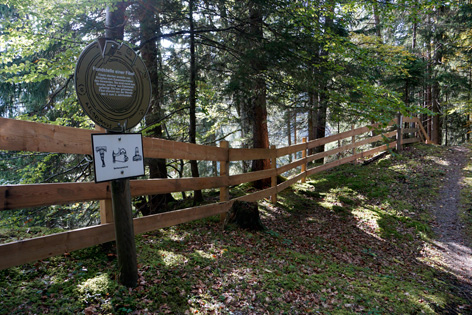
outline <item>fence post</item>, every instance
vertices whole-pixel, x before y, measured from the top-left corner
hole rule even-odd
[[[112,199],[106,199],[105,200],[101,200],[99,201],[100,211],[100,220],[101,224],[112,223],[114,222],[113,217]]]
[[[113,223],[114,222],[113,215],[112,200],[110,199],[104,199],[106,200],[101,200],[99,201],[100,213],[100,220],[101,224],[109,223]],[[95,129],[97,132],[106,133],[106,129],[98,125],[95,125]]]
[[[351,143],[354,144],[356,142],[355,135],[353,135],[351,139]],[[352,155],[355,155],[356,153],[356,149],[354,146],[352,149]],[[352,132],[355,128],[355,125],[351,125],[351,130]]]
[[[226,149],[226,160],[222,161],[218,161],[220,162],[220,176],[223,177],[227,177],[229,174],[229,142],[227,141],[221,141],[220,143],[220,147]],[[228,186],[223,186],[221,187],[220,188],[220,202],[224,202],[229,201],[229,190]],[[225,221],[226,217],[226,213],[222,213],[221,215],[220,213],[220,222],[222,223]]]
[[[401,113],[398,113],[397,120],[397,152],[401,152],[402,150],[402,141],[403,137],[402,130],[402,117]]]
[[[271,203],[276,205],[277,201],[277,189],[276,191],[277,183],[277,160],[276,162],[277,154],[276,145],[271,145],[270,150],[271,159],[270,160],[271,167],[275,172],[275,173],[271,178],[271,187],[275,189],[275,191],[271,196]]]
[[[305,183],[306,181],[306,175],[307,165],[306,160],[301,166],[301,173],[303,173],[305,174],[303,178],[301,179],[301,183]],[[306,146],[305,146],[302,152],[302,159],[306,159],[307,155],[307,151]],[[302,142],[306,144],[307,142],[307,138],[305,137],[303,137]]]

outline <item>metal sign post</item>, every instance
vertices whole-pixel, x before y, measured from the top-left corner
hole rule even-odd
[[[117,42],[111,39],[123,39],[123,34],[117,31],[120,25],[124,25],[124,11],[127,6],[118,4],[117,10],[107,10],[107,39],[96,41],[87,46],[78,59],[75,75],[75,83],[78,100],[86,114],[98,125],[106,129],[108,134],[92,135],[93,148],[96,182],[111,180],[111,190],[120,283],[129,287],[136,287],[138,278],[137,263],[129,181],[129,177],[144,175],[143,153],[141,135],[125,134],[125,132],[139,123],[145,115],[149,107],[151,95],[151,85],[148,72],[143,62],[129,46]]]

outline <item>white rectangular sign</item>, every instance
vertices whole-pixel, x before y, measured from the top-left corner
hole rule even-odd
[[[121,179],[140,176],[144,175],[144,164],[142,138],[142,134],[92,134],[92,140],[95,174],[95,182],[100,182],[109,181],[115,179]]]

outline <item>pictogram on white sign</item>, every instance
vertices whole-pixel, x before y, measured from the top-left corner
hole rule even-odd
[[[100,182],[109,181],[115,179],[121,179],[140,176],[144,175],[144,164],[142,138],[142,134],[92,134],[92,140],[95,174],[95,182]]]

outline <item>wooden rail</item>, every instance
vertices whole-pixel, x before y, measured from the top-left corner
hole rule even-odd
[[[132,196],[150,195],[206,189],[220,189],[220,203],[162,213],[134,219],[134,232],[138,234],[215,215],[224,215],[230,208],[235,200],[256,201],[270,197],[275,203],[277,194],[297,182],[313,174],[384,151],[395,146],[392,137],[396,135],[396,131],[386,132],[380,135],[356,141],[354,137],[365,134],[379,126],[374,124],[315,140],[283,148],[255,149],[241,149],[229,148],[228,142],[222,142],[220,147],[207,146],[150,138],[143,138],[143,151],[145,158],[163,158],[216,161],[220,162],[220,177],[165,179],[131,180],[130,185]],[[0,150],[46,152],[73,154],[92,154],[91,135],[97,131],[0,118]],[[100,225],[0,245],[0,270],[13,266],[114,240],[114,227],[110,218],[102,218]],[[80,182],[82,183],[61,183],[0,186],[0,211],[96,200],[110,200],[110,183]],[[271,169],[229,176],[228,167],[230,161],[249,160],[254,159],[271,159]],[[272,187],[230,200],[228,190],[229,186],[255,181],[264,178],[271,178]],[[417,137],[401,139],[402,144],[418,142],[420,138],[430,141],[417,118],[404,118],[402,122],[415,122],[418,128],[405,128],[402,133],[416,133]],[[347,138],[351,140],[349,144],[328,151],[310,155],[306,154],[309,149]],[[312,161],[335,155],[344,151],[350,155],[334,161],[310,168],[306,166]],[[277,167],[275,159],[302,151],[302,158],[288,164]],[[303,170],[279,185],[276,180],[276,176],[301,166]],[[383,140],[389,140],[378,147],[354,154],[362,146]]]

